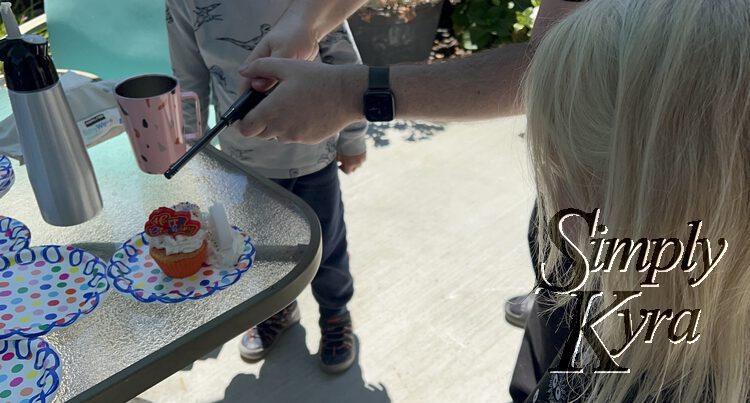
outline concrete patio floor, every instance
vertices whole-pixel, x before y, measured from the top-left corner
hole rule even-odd
[[[505,323],[503,305],[507,298],[529,291],[533,279],[526,243],[526,229],[533,201],[533,185],[527,166],[523,117],[516,117],[474,124],[453,124],[433,128],[432,135],[402,127],[375,131],[376,148],[370,140],[367,163],[353,175],[342,177],[352,268],[355,279],[355,295],[350,307],[360,348],[358,361],[345,375],[327,376],[318,369],[317,353],[319,337],[317,306],[308,288],[300,297],[302,322],[288,331],[265,360],[255,364],[243,363],[237,352],[239,337],[142,394],[135,402],[346,402],[369,403],[406,402],[507,402],[509,381],[523,331]]]

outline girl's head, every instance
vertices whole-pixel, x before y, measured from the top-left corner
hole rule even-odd
[[[718,401],[747,401],[750,366],[750,242],[750,34],[750,0],[593,0],[554,27],[537,49],[526,83],[529,148],[539,192],[542,223],[563,208],[602,209],[601,221],[610,229],[605,238],[679,238],[686,243],[691,221],[702,220],[701,238],[710,239],[717,255],[719,238],[725,238],[730,247],[708,280],[694,288],[687,283],[691,276],[678,268],[659,276],[660,288],[641,288],[645,273],[636,272],[632,261],[626,272],[595,273],[589,279],[585,288],[604,291],[605,307],[615,291],[643,291],[643,295],[628,305],[636,328],[641,322],[640,309],[701,309],[698,327],[702,337],[695,343],[672,344],[666,337],[669,322],[662,322],[651,344],[644,343],[645,330],[617,361],[632,372],[626,375],[596,375],[589,388],[609,401],[622,401],[633,384],[639,385],[638,401],[669,394],[674,401],[704,401],[704,393]],[[596,329],[608,347],[619,347],[624,339],[623,317],[611,318]],[[589,236],[583,224],[568,229],[576,234],[574,240],[590,257]],[[560,254],[553,246],[547,261],[558,261]],[[703,272],[702,253],[698,250],[693,259]],[[685,330],[688,319],[678,329]]]

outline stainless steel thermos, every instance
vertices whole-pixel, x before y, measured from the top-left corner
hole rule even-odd
[[[80,224],[94,217],[102,208],[102,201],[95,175],[81,135],[64,94],[57,72],[48,51],[48,43],[43,37],[35,35],[21,35],[10,8],[10,3],[2,3],[0,9],[9,36],[0,41],[0,59],[4,64],[5,79],[19,135],[22,153],[30,181],[42,216],[47,223],[57,226],[70,226]]]

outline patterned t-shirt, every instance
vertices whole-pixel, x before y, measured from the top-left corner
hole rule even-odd
[[[238,72],[239,67],[263,37],[283,14],[291,0],[166,0],[166,17],[172,67],[183,91],[192,91],[198,94],[203,109],[202,114],[203,122],[207,122],[209,99],[216,108],[217,117],[223,112],[238,98],[244,78]],[[337,152],[347,155],[357,155],[365,152],[365,133],[367,125],[363,123],[350,126],[337,136],[315,145],[297,144],[283,144],[273,141],[245,137],[231,126],[220,135],[220,144],[223,151],[267,177],[277,179],[292,178],[316,172],[334,161]],[[347,25],[343,25],[321,41],[318,60],[330,64],[353,64],[361,62]],[[196,119],[193,104],[186,101],[184,105],[186,127],[187,131],[194,131]]]

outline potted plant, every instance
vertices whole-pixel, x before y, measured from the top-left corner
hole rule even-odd
[[[365,64],[372,65],[387,65],[404,62],[418,62],[427,60],[432,47],[444,0],[371,0],[348,20],[358,48]]]
[[[454,8],[452,17],[453,21],[453,29],[465,50],[478,51],[499,46],[506,43],[512,43],[523,42],[529,39],[534,20],[541,0],[461,0]]]

